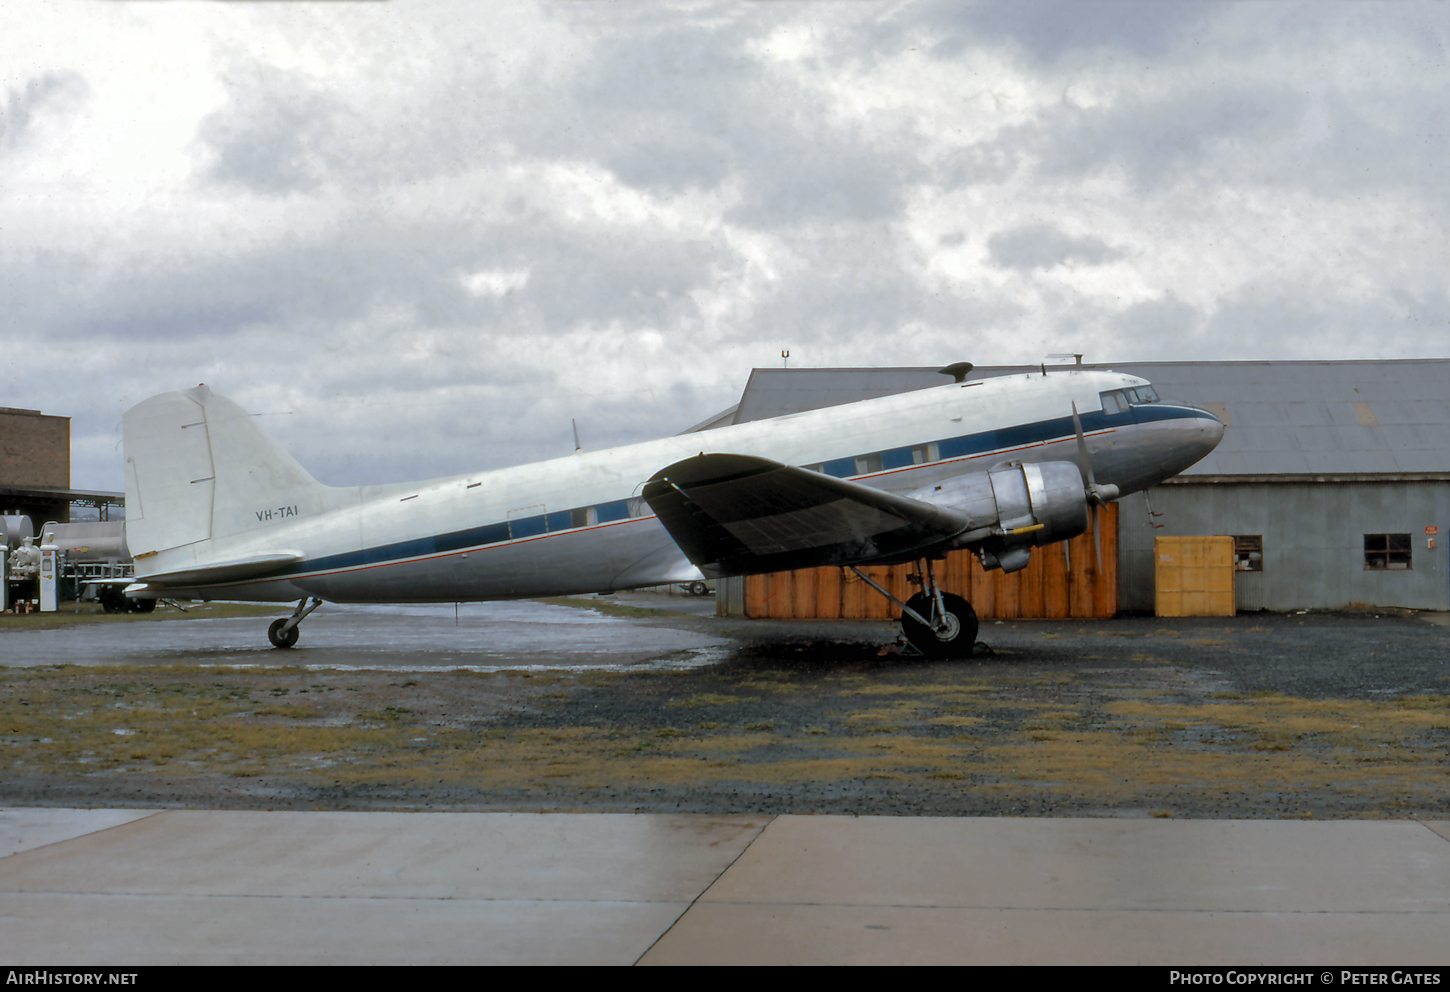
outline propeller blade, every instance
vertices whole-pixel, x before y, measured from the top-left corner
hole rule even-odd
[[[1110,484],[1099,486],[1096,482],[1088,447],[1086,443],[1075,401],[1071,405],[1074,425],[1080,458],[1080,469],[1086,480],[1086,494],[1088,502],[1095,507],[1116,499],[1119,495],[1119,489],[1116,485]]]
[[[1077,441],[1082,472],[1087,482],[1089,493],[1097,488],[1089,454],[1076,405],[1074,400],[1071,405],[1073,421]]]
[[[1093,504],[1091,510],[1093,529],[1093,537],[1094,545],[1097,561],[1097,567],[1098,575],[1101,575],[1103,570],[1101,545],[1100,536],[1100,512],[1097,504]]]

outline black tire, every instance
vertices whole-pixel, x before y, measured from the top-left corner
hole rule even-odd
[[[283,618],[276,620],[270,625],[268,633],[269,639],[275,648],[282,649],[290,648],[296,644],[300,636],[300,626],[294,626],[283,635],[282,629],[287,621]]]
[[[129,610],[129,602],[115,585],[103,584],[98,586],[97,597],[105,613],[125,612]]]
[[[908,641],[928,658],[962,658],[971,656],[978,632],[978,619],[970,603],[955,594],[942,593],[943,606],[955,620],[955,633],[948,639],[942,639],[928,626],[922,624],[907,614],[902,615],[901,624]],[[924,593],[918,593],[908,600],[907,605],[921,615],[930,618],[932,607],[931,597]]]
[[[694,581],[689,584],[688,589],[689,593],[695,596],[702,596],[706,595],[708,591],[708,587],[704,581]]]
[[[157,602],[155,599],[129,599],[129,611],[139,613],[149,613],[154,612]]]

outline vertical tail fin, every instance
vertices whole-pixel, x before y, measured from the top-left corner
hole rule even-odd
[[[202,385],[185,391],[160,394],[128,410],[123,416],[127,544],[138,559],[180,548],[191,548],[191,552],[165,558],[194,563],[213,557],[208,543],[236,537],[274,525],[288,517],[322,512],[329,488],[317,482],[237,405]]]

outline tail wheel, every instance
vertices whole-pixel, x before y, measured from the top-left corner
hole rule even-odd
[[[270,626],[268,633],[269,639],[274,647],[281,649],[290,648],[296,644],[300,636],[300,626],[295,625],[289,630],[283,632],[283,627],[287,622],[287,618],[275,620]]]
[[[937,629],[922,624],[908,614],[902,614],[901,623],[907,640],[924,655],[933,658],[967,657],[971,655],[978,631],[978,620],[974,610],[964,598],[943,592],[941,596],[946,613]],[[924,617],[932,617],[933,604],[932,597],[925,593],[918,593],[908,600],[907,605]]]

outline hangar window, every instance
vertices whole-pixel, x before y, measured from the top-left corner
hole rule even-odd
[[[1365,534],[1364,539],[1364,557],[1366,570],[1406,570],[1411,568],[1411,536],[1407,534]]]
[[[1263,570],[1263,542],[1262,535],[1234,535],[1235,571],[1252,571],[1257,572]]]

